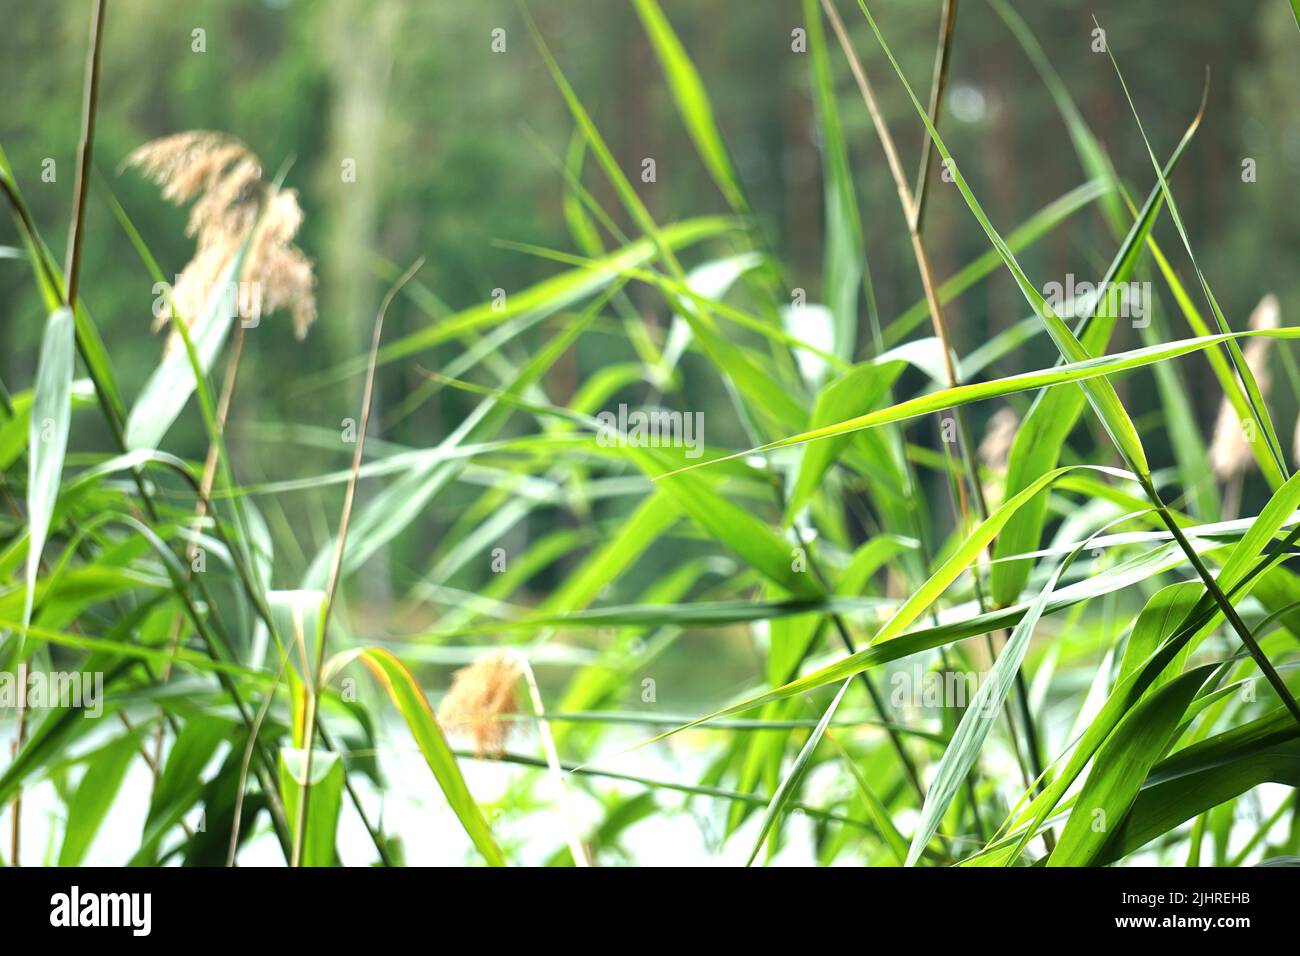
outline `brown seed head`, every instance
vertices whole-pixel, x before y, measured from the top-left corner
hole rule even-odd
[[[512,654],[505,651],[489,651],[481,656],[471,665],[456,672],[453,677],[452,684],[438,711],[439,722],[449,730],[465,733],[473,739],[477,754],[498,756],[502,753],[513,723],[507,716],[518,712],[517,686],[522,673]]]
[[[292,243],[304,218],[294,190],[277,190],[263,180],[261,161],[242,142],[225,134],[190,130],[144,144],[130,155],[125,164],[138,167],[162,188],[162,197],[178,205],[193,200],[186,233],[196,238],[196,250],[171,292],[171,302],[191,330],[212,294],[226,291],[216,288],[234,256],[259,223],[248,250],[240,280],[239,314],[244,321],[256,322],[261,316],[286,308],[292,312],[295,336],[301,340],[316,317],[315,278],[311,261]],[[170,303],[155,324],[155,330],[173,317]],[[175,348],[178,340],[173,334],[166,347]]]

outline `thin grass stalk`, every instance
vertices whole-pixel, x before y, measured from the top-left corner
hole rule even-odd
[[[929,106],[929,115],[934,126],[938,129],[943,98],[947,86],[958,0],[945,0],[941,17]],[[922,233],[924,229],[924,215],[927,205],[930,178],[929,171],[935,151],[932,138],[926,130],[922,155],[914,191],[916,199],[912,220],[913,228]]]
[[[284,674],[291,648],[286,648],[281,655],[275,678],[260,707],[250,730],[241,761],[239,783],[236,792],[231,831],[226,863],[227,867],[235,867],[243,807],[250,765],[258,734]]]
[[[947,80],[956,11],[956,0],[946,0],[941,31],[940,48],[937,54],[929,112],[931,126],[938,130],[942,92]],[[1015,676],[1017,705],[1024,728],[1026,749],[1029,753],[1029,767],[1033,775],[1033,788],[1037,788],[1043,775],[1044,767],[1036,725],[1029,707],[1029,696],[1023,670],[1018,668]],[[936,152],[935,143],[928,126],[925,132],[925,143],[912,224],[919,241],[924,229],[924,207],[929,178],[926,173],[932,154]],[[976,492],[978,509],[982,518],[987,517],[988,511],[977,469],[967,437],[969,430],[964,427],[964,409],[956,409],[961,427],[963,457]],[[1030,775],[1020,755],[1012,718],[1009,710],[1006,718],[1012,730],[1011,742],[1028,787]],[[972,572],[980,608],[986,607],[977,569]],[[1044,835],[1049,853],[1055,841],[1049,829]],[[988,635],[989,649],[993,652],[993,636]],[[1005,632],[1000,632],[1005,642]]]
[[[302,843],[310,798],[312,759],[317,721],[317,700],[323,689],[323,669],[328,619],[333,606],[340,578],[348,530],[370,417],[378,354],[385,314],[395,296],[423,265],[424,260],[420,257],[389,289],[382,301],[375,319],[366,377],[363,390],[361,416],[349,479],[345,494],[336,544],[315,639],[315,671],[307,674],[308,708],[304,736],[304,777],[292,844],[291,867],[301,865]]]
[[[235,386],[245,338],[243,322],[237,322],[216,414],[216,425],[218,432],[224,433]],[[220,451],[219,443],[214,439],[209,444],[200,484],[200,494],[196,502],[192,528],[196,533],[208,509],[207,505],[213,489]],[[173,654],[178,646],[183,624],[183,616],[177,615],[173,617],[169,642],[169,652]],[[164,725],[160,722],[155,737],[155,764],[161,765],[164,740]],[[162,669],[161,680],[164,684],[171,680],[172,666],[169,660]],[[187,576],[192,577],[192,562]],[[155,772],[155,785],[158,778]]]
[[[916,201],[903,173],[900,160],[892,137],[877,104],[872,88],[852,47],[843,23],[831,0],[822,0],[822,5],[850,64],[850,68],[874,125],[898,193],[934,331],[942,354],[945,377],[950,387],[958,384],[959,380],[942,311],[933,279],[932,269],[916,219]],[[988,510],[973,465],[967,460],[967,478],[971,485],[970,494],[985,514]],[[958,412],[954,417],[959,445],[964,459],[969,459],[972,454],[963,415]],[[970,527],[969,501],[963,484],[960,494],[963,525]],[[944,442],[945,456],[950,458],[952,452]]]
[[[550,725],[545,715],[545,708],[532,666],[525,654],[515,654],[516,662],[522,674],[529,693],[546,761],[554,784],[557,789],[557,810],[563,821],[565,829],[565,839],[575,866],[581,868],[590,867],[592,862],[577,830],[573,816],[569,792]]]
[[[940,22],[932,80],[929,110],[932,121],[938,125],[947,84],[954,37],[957,0],[945,0]],[[924,235],[924,213],[929,192],[931,160],[935,150],[927,129],[914,192],[915,197],[911,226],[918,236]],[[977,834],[983,841],[985,829],[979,810],[975,792],[975,781],[979,769],[975,766],[963,784]],[[912,518],[927,574],[931,563],[925,543],[918,514],[913,510]],[[962,488],[949,469],[949,492],[954,508],[958,509]],[[914,494],[917,483],[910,461],[903,455],[910,487],[908,494]],[[944,670],[951,670],[951,665],[946,648],[940,650]],[[1018,748],[1014,726],[1009,722],[1012,748]],[[971,472],[975,485],[981,487],[977,472]],[[931,618],[938,625],[937,610],[931,608]],[[1017,763],[1023,768],[1020,754],[1016,752]],[[968,456],[966,464],[969,469],[973,463]],[[883,350],[877,334],[878,351]],[[963,418],[962,427],[969,431]]]
[[[93,150],[99,95],[103,21],[108,0],[97,0],[91,27],[85,82],[82,134],[79,149],[75,184],[76,198],[69,232],[66,275],[67,299],[70,304],[75,303],[78,295],[84,238],[84,219]]]

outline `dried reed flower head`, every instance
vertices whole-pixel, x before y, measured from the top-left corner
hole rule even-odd
[[[518,713],[517,688],[522,672],[514,656],[510,652],[497,650],[484,653],[472,665],[455,672],[450,689],[439,708],[438,718],[445,728],[465,733],[473,739],[478,756],[501,754],[513,724],[507,715]]]
[[[981,480],[982,491],[987,503],[992,507],[1001,502],[1005,493],[1005,480],[1009,455],[1012,448],[1020,421],[1014,410],[1009,407],[1002,407],[991,417],[984,436],[977,450],[977,456],[984,470]]]
[[[1252,459],[1250,438],[1255,428],[1254,421],[1239,421],[1234,407],[1225,396],[1220,406],[1209,454],[1211,465],[1216,478],[1223,481],[1244,472]],[[1271,388],[1271,375],[1267,364],[1273,339],[1263,336],[1250,338],[1242,350],[1246,363],[1257,382],[1262,397],[1267,398]],[[1262,298],[1250,316],[1249,325],[1252,330],[1277,329],[1280,325],[1280,306],[1276,296],[1271,293]]]
[[[1005,469],[1020,420],[1014,410],[1009,407],[1002,407],[991,417],[984,436],[978,448],[978,455],[982,464],[993,470]]]
[[[262,179],[261,161],[242,142],[225,134],[207,131],[188,131],[152,141],[132,152],[124,164],[137,167],[162,187],[162,197],[178,205],[193,200],[186,233],[196,239],[196,251],[181,273],[155,324],[155,331],[172,318],[172,304],[192,331],[211,295],[230,292],[217,287],[232,259],[251,234],[236,301],[232,301],[243,321],[254,324],[264,315],[286,307],[292,312],[295,336],[302,340],[316,317],[315,278],[311,262],[292,242],[304,219],[295,190],[278,190]],[[174,333],[168,340],[168,349],[176,347],[178,338]]]

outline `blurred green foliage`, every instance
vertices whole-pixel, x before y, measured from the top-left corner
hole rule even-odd
[[[243,480],[295,476],[341,466],[340,455],[295,451],[290,469],[276,444],[253,442],[252,424],[286,422],[333,430],[357,409],[360,379],[305,392],[294,383],[361,353],[380,294],[395,269],[426,255],[420,282],[451,310],[524,287],[556,271],[554,264],[493,244],[506,239],[575,252],[562,211],[563,161],[573,128],[512,0],[418,3],[389,0],[114,0],[106,38],[95,170],[122,202],[168,274],[178,271],[192,252],[181,211],[163,202],[152,185],[117,164],[151,137],[206,127],[238,135],[300,194],[307,220],[298,241],[318,264],[320,320],[305,343],[297,343],[281,316],[265,321],[250,340],[231,426],[232,446]],[[1095,12],[1127,74],[1158,154],[1169,151],[1197,106],[1207,65],[1212,77],[1208,118],[1172,183],[1217,293],[1237,328],[1264,292],[1279,294],[1285,324],[1300,306],[1300,218],[1294,214],[1293,186],[1300,177],[1300,49],[1286,4],[1188,0],[1177,5],[1037,0],[1016,3],[1136,195],[1152,185],[1148,161],[1107,59],[1089,48]],[[702,73],[744,187],[793,284],[821,296],[822,184],[806,57],[791,51],[791,33],[802,21],[797,3],[665,0],[663,7]],[[1012,36],[984,0],[962,0],[944,131],[999,227],[1008,229],[1083,180],[1050,97]],[[655,157],[658,181],[637,186],[659,223],[726,209],[675,115],[657,62],[631,5],[607,0],[549,0],[530,5],[543,33],[626,170]],[[71,206],[86,35],[84,3],[0,0],[0,137],[43,233],[61,244]],[[153,286],[97,189],[92,191],[82,286],[130,398],[157,362],[162,342],[148,333]],[[921,296],[893,186],[842,55],[833,56],[878,301],[886,323]],[[29,386],[43,314],[25,264],[0,259],[0,377],[12,391]],[[1099,272],[1112,241],[1097,210],[1088,208],[1027,253],[1026,266],[1040,280]],[[1009,278],[998,274],[946,309],[956,349],[963,354],[1024,316]],[[880,0],[878,13],[916,86],[927,88],[940,2]],[[935,181],[926,232],[937,272],[944,277],[987,248],[957,195]],[[907,163],[918,154],[922,132],[857,15],[846,17]],[[469,397],[446,391],[380,434],[389,441],[427,447],[449,431],[471,406]],[[550,385],[564,401],[594,368],[635,355],[625,339],[608,334],[556,369]],[[460,346],[381,368],[377,396],[380,419],[424,383],[416,366],[439,368]],[[1204,360],[1196,356],[1183,369],[1207,433],[1219,400]],[[193,408],[169,438],[169,447],[198,458],[207,444]],[[991,372],[1005,373],[1051,362],[1051,343],[1038,339]],[[400,300],[386,334],[394,337],[434,320]],[[74,448],[107,450],[92,415],[77,418]],[[630,289],[652,327],[667,327],[662,301],[648,289]],[[602,176],[586,179],[598,201],[632,232]],[[293,522],[316,546],[326,540],[323,523],[288,509]],[[1293,421],[1294,397],[1274,395],[1278,421]],[[740,430],[713,429],[711,442],[745,441]],[[424,522],[429,534],[456,515],[441,509]],[[1166,219],[1156,229],[1166,249],[1179,247]],[[1136,332],[1121,330],[1113,349],[1138,345]],[[357,182],[343,182],[342,163],[356,160]],[[1241,181],[1244,159],[1255,160],[1256,182]],[[421,549],[397,556],[397,564],[427,560]],[[505,30],[505,52],[491,50],[494,29]],[[41,180],[45,160],[55,162],[55,181]]]

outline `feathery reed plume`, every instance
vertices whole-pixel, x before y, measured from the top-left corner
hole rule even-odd
[[[438,718],[445,728],[466,733],[473,739],[478,756],[500,756],[514,723],[506,716],[518,713],[519,704],[517,689],[522,673],[516,658],[509,651],[486,652],[470,665],[454,673],[451,688],[438,709]]]
[[[977,452],[979,459],[984,466],[993,470],[1005,469],[1019,423],[1019,419],[1014,410],[1009,407],[1002,407],[991,418]]]
[[[173,306],[191,331],[226,267],[262,218],[262,224],[250,242],[243,269],[238,306],[241,318],[253,325],[264,315],[286,308],[292,313],[295,336],[302,340],[316,318],[315,279],[311,262],[293,242],[304,218],[294,190],[278,190],[262,179],[261,161],[245,144],[226,134],[207,131],[188,131],[148,142],[131,153],[124,165],[139,167],[145,175],[162,187],[163,198],[177,205],[192,201],[186,233],[196,239],[195,253],[183,269],[154,325],[155,332],[171,319]],[[168,339],[168,350],[178,345],[175,333]]]
[[[1224,481],[1244,473],[1252,459],[1250,443],[1247,438],[1246,423],[1239,422],[1235,409],[1226,397],[1221,403],[1209,453],[1212,469],[1217,479]],[[1250,338],[1242,350],[1247,364],[1258,383],[1261,395],[1266,399],[1272,386],[1268,367],[1268,359],[1273,339],[1266,337]],[[1250,316],[1249,325],[1252,330],[1277,329],[1280,325],[1280,309],[1278,299],[1271,293],[1262,298]]]
[[[1000,502],[1004,493],[1005,477],[1008,459],[1021,420],[1011,407],[1002,407],[991,417],[984,436],[977,450],[977,458],[990,475],[983,484],[985,496],[990,502]]]

